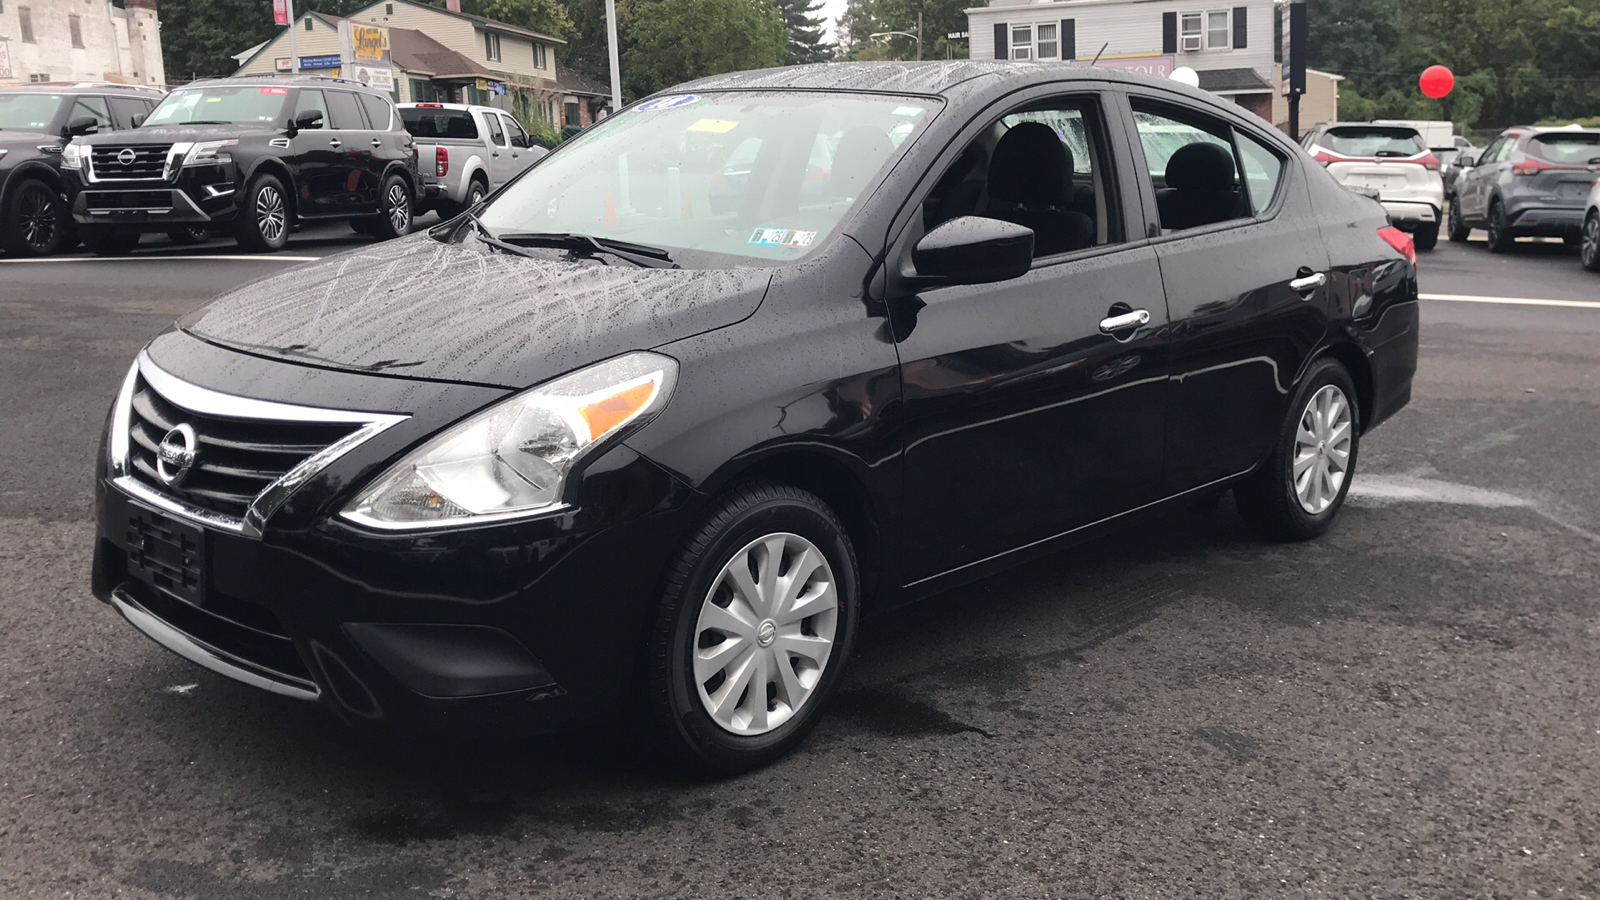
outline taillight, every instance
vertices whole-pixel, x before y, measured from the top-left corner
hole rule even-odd
[[[449,171],[449,157],[448,150],[442,146],[436,146],[435,161],[436,177],[443,177],[447,175]]]
[[[1556,165],[1532,158],[1525,157],[1524,159],[1513,164],[1512,169],[1513,174],[1519,176],[1533,176],[1543,171],[1552,170],[1573,170],[1582,171],[1581,167],[1573,167]]]
[[[1420,164],[1426,169],[1432,171],[1438,171],[1441,165],[1439,159],[1433,155],[1429,154],[1415,161]]]
[[[1378,235],[1393,248],[1400,253],[1411,263],[1415,265],[1417,260],[1414,242],[1410,235],[1392,226],[1384,226],[1378,230]]]

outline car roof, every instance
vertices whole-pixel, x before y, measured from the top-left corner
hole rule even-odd
[[[0,86],[0,92],[66,94],[91,93],[129,93],[160,96],[166,93],[160,89],[139,85],[128,85],[105,82],[46,82]]]
[[[1067,81],[1140,83],[1169,87],[1215,103],[1213,96],[1169,80],[1113,69],[1048,62],[1044,63],[978,60],[948,60],[913,62],[848,62],[822,63],[729,73],[695,80],[658,93],[668,94],[694,90],[783,90],[861,92],[880,94],[907,94],[945,96],[1014,89],[1031,85]]]
[[[223,85],[269,85],[287,87],[336,87],[367,92],[386,97],[390,96],[389,92],[374,88],[359,81],[323,75],[284,73],[262,73],[255,74],[199,79],[182,86],[184,88]]]

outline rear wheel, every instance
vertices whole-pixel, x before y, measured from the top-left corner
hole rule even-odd
[[[1492,204],[1489,211],[1487,226],[1488,240],[1488,246],[1491,252],[1498,253],[1510,252],[1515,246],[1509,222],[1500,201],[1496,200]]]
[[[412,228],[412,191],[409,183],[398,174],[392,174],[385,180],[381,195],[381,215],[372,219],[372,234],[381,241],[407,235]]]
[[[236,237],[241,247],[252,252],[276,252],[287,246],[290,230],[290,211],[283,183],[275,176],[263,173],[252,179],[243,196],[236,233]]]
[[[670,568],[648,647],[646,696],[664,748],[688,769],[704,775],[731,775],[767,764],[794,749],[817,722],[825,700],[841,680],[855,634],[858,611],[858,577],[853,547],[840,521],[821,500],[800,488],[755,482],[728,491],[693,533]]]
[[[1412,236],[1415,249],[1422,251],[1434,250],[1438,242],[1439,226],[1436,222],[1419,226]]]
[[[1591,272],[1600,272],[1600,211],[1589,212],[1583,227],[1580,257],[1582,267]]]
[[[1296,395],[1272,453],[1261,468],[1235,490],[1236,505],[1247,524],[1263,536],[1275,540],[1305,540],[1324,533],[1342,506],[1354,474],[1359,446],[1359,414],[1353,382],[1344,367],[1334,359],[1322,359],[1309,371]]]
[[[1448,217],[1448,230],[1447,234],[1449,241],[1458,243],[1465,242],[1469,239],[1471,230],[1464,222],[1459,207],[1459,200],[1452,196],[1448,201],[1449,208]]]
[[[46,182],[29,178],[17,185],[5,206],[4,217],[0,222],[0,240],[9,253],[20,256],[34,257],[50,255],[61,249],[67,230],[67,213],[55,192]]]
[[[143,236],[139,233],[117,232],[113,226],[102,226],[85,225],[78,228],[78,236],[86,248],[97,255],[104,256],[120,256],[128,254],[136,247]]]

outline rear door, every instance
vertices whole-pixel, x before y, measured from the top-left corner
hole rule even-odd
[[[1171,319],[1171,379],[1166,428],[1166,470],[1170,493],[1195,490],[1249,470],[1266,452],[1282,423],[1296,378],[1328,328],[1328,257],[1311,204],[1301,154],[1290,154],[1263,129],[1244,125],[1245,117],[1227,117],[1170,100],[1171,95],[1136,89],[1129,93],[1131,122],[1138,135],[1144,213],[1153,233]]]
[[[491,190],[496,189],[507,181],[515,172],[510,152],[509,139],[501,117],[495,112],[485,110],[480,113],[487,140],[488,161]]]
[[[375,170],[373,143],[377,135],[366,123],[355,92],[332,89],[324,91],[332,116],[337,144],[330,143],[337,151],[334,174],[340,181],[340,189],[337,195],[336,211],[369,214],[377,211],[378,182],[382,169]]]

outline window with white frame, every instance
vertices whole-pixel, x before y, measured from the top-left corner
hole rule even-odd
[[[1011,33],[1012,41],[1012,51],[1011,58],[1020,61],[1032,60],[1033,56],[1033,27],[1029,25],[1013,25]]]
[[[1042,60],[1053,60],[1059,58],[1058,24],[1052,23],[1040,23],[1036,28],[1035,58]]]
[[[1182,13],[1180,17],[1181,50],[1193,52],[1205,49],[1230,49],[1232,44],[1232,15],[1229,9]]]
[[[1230,45],[1231,27],[1229,10],[1214,10],[1207,12],[1207,38],[1206,42],[1208,49],[1228,49]]]
[[[1198,51],[1202,49],[1203,43],[1203,32],[1204,17],[1202,13],[1196,12],[1187,12],[1180,15],[1181,50],[1186,51]]]
[[[485,54],[487,60],[494,61],[500,61],[502,58],[501,35],[486,31],[484,32],[485,44]]]

